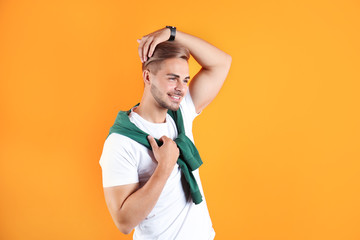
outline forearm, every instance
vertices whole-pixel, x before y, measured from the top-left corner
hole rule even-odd
[[[162,168],[158,166],[155,170],[153,174],[144,186],[132,194],[125,200],[123,204],[117,212],[115,222],[118,228],[124,233],[130,233],[135,226],[136,226],[149,215],[151,211],[154,207],[162,191],[171,172]]]
[[[231,56],[212,45],[204,40],[192,35],[177,30],[175,40],[183,45],[188,48],[191,54],[194,58],[203,68],[208,69],[215,68],[219,66],[223,66],[224,64],[228,64],[229,60],[231,61]]]

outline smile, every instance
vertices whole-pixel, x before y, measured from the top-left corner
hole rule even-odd
[[[170,98],[174,101],[179,102],[181,98],[181,96],[176,95],[172,95],[168,94]]]

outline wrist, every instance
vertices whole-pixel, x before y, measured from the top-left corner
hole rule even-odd
[[[159,172],[159,174],[162,178],[163,177],[167,179],[170,176],[172,171],[173,171],[174,167],[174,165],[167,164],[163,164],[158,162],[158,163],[157,167],[155,171]]]
[[[168,40],[169,41],[174,41],[176,36],[176,27],[174,26],[166,26],[166,29],[167,27],[170,31],[170,34]]]

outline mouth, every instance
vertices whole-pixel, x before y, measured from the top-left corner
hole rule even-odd
[[[168,95],[172,101],[176,102],[180,102],[182,98],[182,96],[177,94],[168,94]]]

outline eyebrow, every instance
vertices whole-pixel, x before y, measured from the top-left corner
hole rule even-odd
[[[177,78],[180,78],[180,76],[176,74],[172,73],[167,73],[169,74],[165,74],[168,75],[173,76]],[[190,76],[186,76],[188,77],[185,77],[185,79],[190,79]]]

